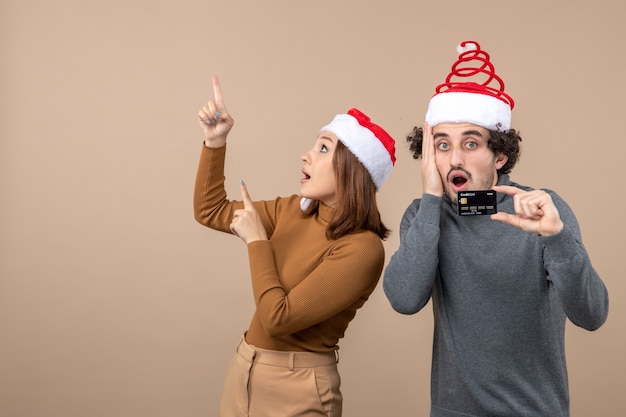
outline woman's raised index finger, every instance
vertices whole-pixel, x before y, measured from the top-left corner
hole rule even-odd
[[[248,191],[247,186],[246,186],[244,181],[240,179],[240,187],[242,195],[242,200],[244,204],[244,208],[248,209],[252,209],[254,208],[253,203]]]
[[[218,77],[214,75],[212,78],[215,102],[218,107],[219,108],[223,108],[225,107],[224,103],[221,89]]]

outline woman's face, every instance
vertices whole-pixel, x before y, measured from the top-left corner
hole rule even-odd
[[[337,137],[333,134],[329,132],[321,132],[312,148],[304,153],[301,158],[304,164],[302,171],[304,176],[301,180],[300,196],[321,201],[324,205],[333,206],[336,201],[336,181],[334,168],[333,164],[334,154],[338,141]]]

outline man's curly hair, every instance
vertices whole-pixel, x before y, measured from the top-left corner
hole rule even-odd
[[[521,152],[520,147],[520,143],[522,139],[518,132],[513,129],[509,129],[504,131],[500,131],[488,130],[489,133],[488,146],[495,154],[502,153],[508,157],[507,161],[501,168],[497,170],[498,175],[506,174],[510,173],[513,168],[519,160]],[[406,140],[410,143],[409,150],[412,152],[414,160],[420,158],[422,154],[423,129],[420,127],[414,127],[411,133],[407,136]]]

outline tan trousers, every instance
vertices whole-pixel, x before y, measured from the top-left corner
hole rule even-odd
[[[260,349],[247,344],[243,336],[228,370],[220,404],[219,417],[323,417],[340,417],[342,413],[342,396],[340,390],[340,380],[335,353],[283,352]]]

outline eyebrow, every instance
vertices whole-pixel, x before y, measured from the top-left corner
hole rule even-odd
[[[463,132],[463,136],[468,136],[473,135],[481,137],[483,137],[483,135],[480,131],[476,130],[470,130]]]
[[[329,141],[334,144],[336,142],[331,137],[323,135],[321,135],[320,134],[319,139],[324,139]]]
[[[483,135],[480,131],[476,130],[467,130],[462,133],[462,136],[470,136],[474,135],[476,136],[483,137]],[[433,136],[434,140],[442,137],[446,138],[450,136],[448,134],[443,132],[438,132],[440,133],[435,133]]]

